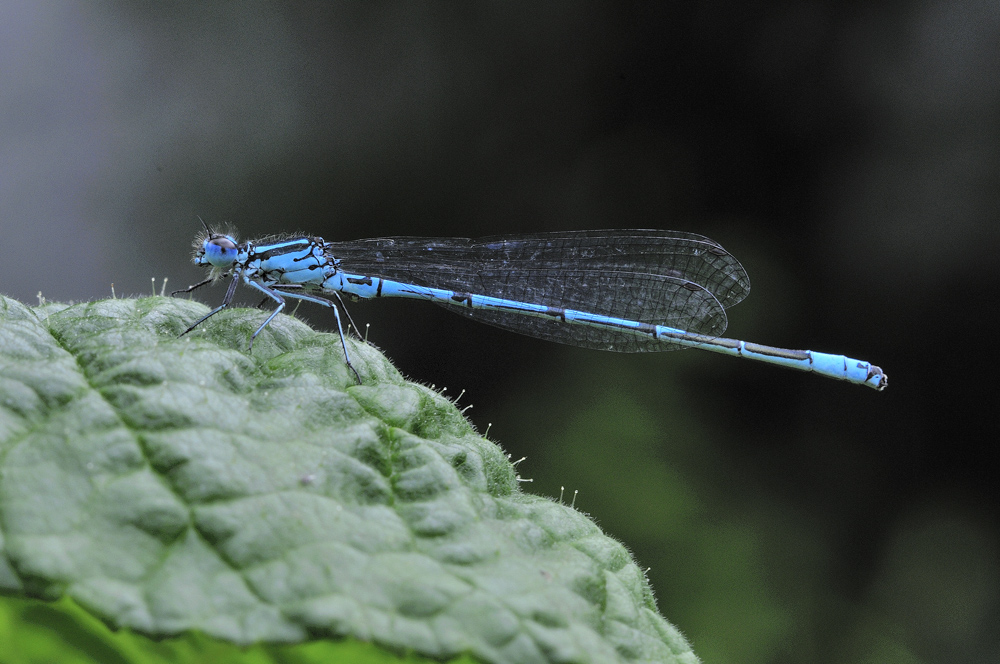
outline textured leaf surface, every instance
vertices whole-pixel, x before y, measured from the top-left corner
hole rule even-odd
[[[227,310],[184,339],[176,336],[207,308],[187,300],[149,298],[30,308],[10,299],[0,301],[0,592],[51,599],[67,596],[110,624],[158,637],[194,630],[236,643],[289,642],[349,636],[393,650],[446,659],[467,652],[487,662],[696,662],[685,641],[658,613],[648,584],[624,547],[570,507],[520,492],[514,470],[500,449],[474,432],[452,403],[434,391],[405,381],[373,347],[352,342],[351,354],[364,382],[358,386],[345,366],[339,340],[285,316],[276,319],[247,354],[247,339],[264,314],[255,310]]]

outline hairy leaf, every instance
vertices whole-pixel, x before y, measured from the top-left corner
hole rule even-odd
[[[182,339],[177,335],[207,310],[196,302],[156,297],[30,308],[10,299],[0,299],[0,593],[47,599],[69,598],[109,624],[159,638],[195,630],[232,643],[297,642],[346,637],[375,643],[388,650],[444,659],[467,653],[485,662],[697,662],[681,635],[658,614],[649,585],[626,549],[569,506],[521,492],[512,464],[497,446],[476,434],[450,401],[431,389],[405,381],[376,349],[353,340],[348,346],[363,384],[347,369],[339,339],[280,315],[247,353],[248,337],[265,316],[258,310],[227,310]]]

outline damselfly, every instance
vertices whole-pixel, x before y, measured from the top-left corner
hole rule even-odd
[[[877,365],[839,355],[778,348],[720,337],[728,325],[725,310],[741,301],[749,292],[749,278],[738,260],[708,237],[685,232],[648,230],[572,231],[473,239],[397,237],[331,242],[312,236],[277,237],[239,243],[233,233],[215,233],[205,224],[205,232],[196,238],[194,264],[210,268],[209,278],[180,292],[188,292],[221,278],[232,278],[222,304],[192,324],[185,334],[231,304],[237,286],[241,281],[278,304],[251,336],[249,344],[284,309],[287,297],[333,308],[348,367],[359,377],[351,364],[337,306],[341,293],[357,298],[400,297],[426,300],[479,321],[534,337],[587,348],[624,352],[641,352],[697,348],[810,372],[883,390],[888,378]]]

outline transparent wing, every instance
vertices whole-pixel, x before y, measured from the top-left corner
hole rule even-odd
[[[726,328],[725,308],[740,302],[749,292],[749,279],[739,262],[715,242],[702,236],[683,232],[640,230],[554,232],[527,236],[499,236],[476,239],[395,237],[326,244],[327,254],[340,260],[345,271],[449,290],[486,295],[535,304],[579,310],[627,320],[665,325],[710,336],[720,335]],[[463,308],[459,305],[440,304],[467,317],[535,337],[585,347],[628,352],[675,349],[673,345],[640,335],[568,324],[559,321],[504,312]]]

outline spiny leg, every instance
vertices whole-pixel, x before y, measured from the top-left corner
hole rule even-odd
[[[171,292],[171,297],[179,293],[188,293],[193,291],[203,286],[207,285],[211,283],[216,280],[213,278],[209,278],[188,287],[184,289],[175,290]],[[225,273],[220,276],[224,278],[229,276],[229,273]]]
[[[239,279],[237,276],[231,282],[228,288],[222,304],[211,311],[207,314],[196,321],[178,336],[183,336],[211,317],[228,307],[232,301]],[[191,290],[208,282],[202,282],[202,284],[198,284],[188,289]],[[176,291],[179,292],[186,292],[184,291]]]
[[[333,295],[343,311],[344,315],[348,318],[349,326],[348,333],[352,327],[360,340],[361,338],[360,331],[350,314],[346,304],[339,293],[335,291],[328,291]],[[296,296],[292,291],[302,292],[305,288],[299,284],[277,284],[270,287],[288,296],[295,298]],[[306,298],[298,298],[305,300],[315,302],[320,299],[325,301],[325,306],[336,306],[330,299],[310,293],[311,297],[317,299],[309,300]]]
[[[352,318],[347,308],[345,303],[338,292],[334,291],[333,293],[340,305],[340,308],[342,308],[344,313],[347,317],[349,322],[349,332],[352,327],[359,339],[361,339],[360,331],[358,327]]]
[[[296,293],[287,288],[283,287],[280,290],[285,296],[322,305],[333,309],[344,354],[346,363],[356,377],[358,384],[362,383],[360,375],[352,364],[346,344],[346,340],[343,331],[339,311],[337,305],[330,300],[319,296],[305,294],[300,292]],[[334,293],[340,300],[339,295]],[[354,325],[352,319],[350,324]],[[350,317],[348,313],[349,321]]]
[[[247,284],[263,293],[279,304],[276,308],[251,336],[248,348],[248,352],[252,352],[252,346],[255,339],[260,332],[285,308],[286,304],[284,298],[277,292],[263,285],[251,280],[246,280]]]

